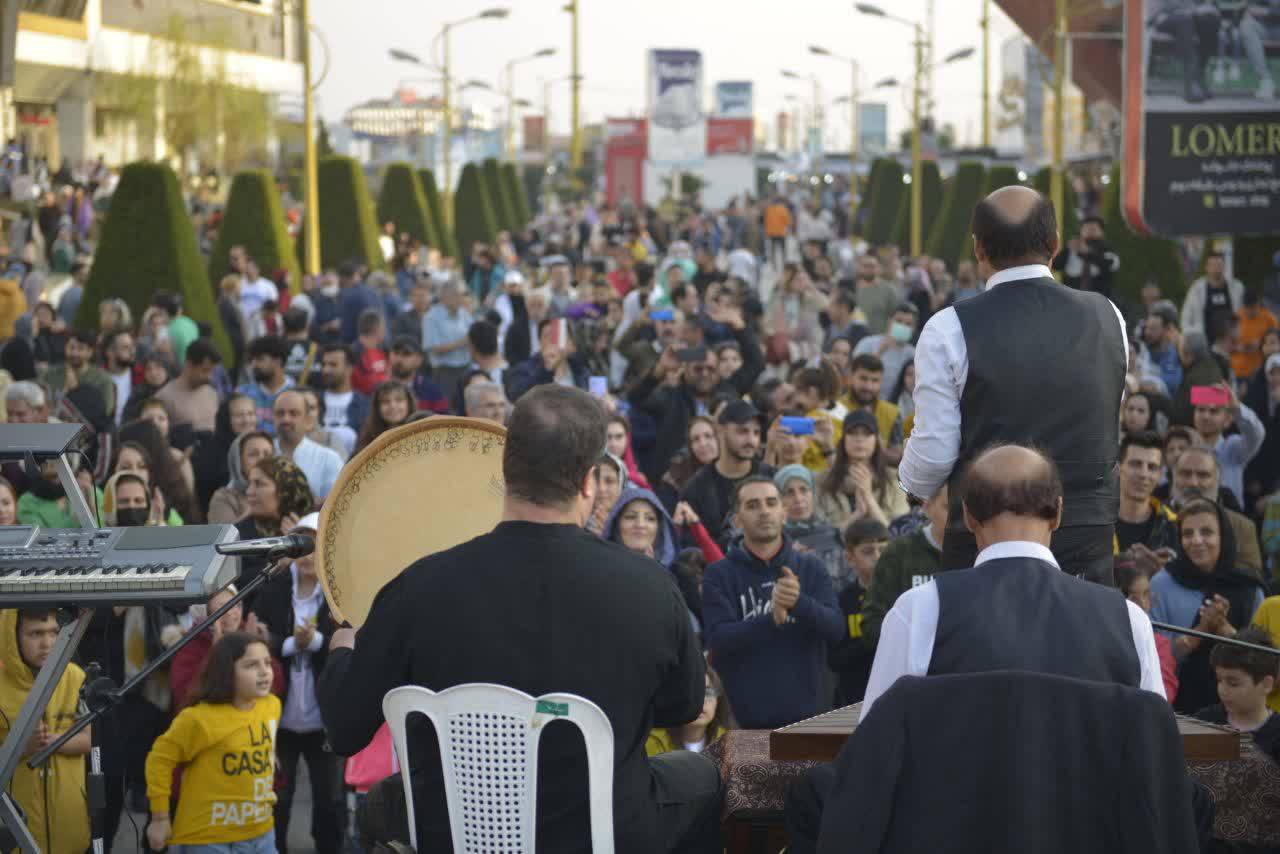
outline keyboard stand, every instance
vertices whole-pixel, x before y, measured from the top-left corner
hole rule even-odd
[[[83,609],[74,621],[62,627],[50,656],[36,675],[33,686],[22,706],[17,718],[0,748],[0,821],[24,854],[39,854],[40,850],[8,791],[12,777],[55,689],[93,617],[93,609]],[[56,467],[70,507],[83,528],[94,528],[98,526],[79,486],[67,455],[63,454],[56,458]]]

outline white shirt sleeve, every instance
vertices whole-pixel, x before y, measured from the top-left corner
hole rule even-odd
[[[968,370],[967,349],[958,316],[952,307],[933,315],[926,325],[916,345],[914,361],[917,380],[914,396],[916,411],[913,431],[907,442],[899,470],[899,478],[912,494],[923,499],[931,498],[947,481],[959,457],[961,434],[960,400]]]
[[[1138,605],[1132,602],[1127,602],[1128,611],[1133,639],[1140,666],[1140,688],[1157,694],[1163,698],[1167,699],[1165,692],[1159,657],[1154,641],[1153,629],[1149,618]]]
[[[877,699],[903,675],[927,675],[933,651],[940,605],[936,585],[931,582],[904,592],[884,618],[868,683],[861,706],[861,719],[865,719]]]

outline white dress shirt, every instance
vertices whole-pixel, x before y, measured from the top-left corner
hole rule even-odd
[[[312,492],[317,500],[323,500],[333,488],[343,463],[341,457],[333,450],[322,445],[304,436],[291,455],[291,460],[305,475]],[[276,439],[276,449],[280,451],[279,439]]]
[[[961,400],[968,374],[967,344],[955,307],[948,307],[931,318],[925,326],[916,345],[914,360],[916,384],[913,396],[915,405],[915,423],[898,470],[899,481],[913,495],[926,499],[934,495],[948,480],[959,457],[961,437]],[[1052,276],[1048,266],[1028,265],[1001,270],[987,281],[987,290],[1005,282]],[[1121,328],[1124,364],[1128,365],[1128,340],[1123,315],[1112,304]]]
[[[862,703],[861,714],[864,719],[875,702],[901,675],[928,675],[935,642],[940,606],[936,580],[905,591],[884,618],[868,684]],[[1165,697],[1159,659],[1149,618],[1136,603],[1126,601],[1133,640],[1139,661],[1141,676],[1139,687]],[[991,560],[1014,557],[1033,558],[1058,566],[1049,549],[1039,543],[1012,541],[990,545],[977,556],[975,567]]]

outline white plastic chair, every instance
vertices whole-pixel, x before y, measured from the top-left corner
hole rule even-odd
[[[614,746],[612,726],[603,711],[589,700],[572,694],[546,694],[536,698],[518,690],[495,684],[478,683],[455,686],[437,693],[420,686],[405,686],[391,690],[384,698],[383,707],[401,769],[413,849],[418,850],[407,740],[408,715],[420,713],[431,719],[439,742],[453,847],[458,854],[489,854],[495,852],[534,854],[537,789],[537,756],[542,726],[561,717],[574,723],[583,734],[587,754],[592,850],[596,854],[613,854],[612,801]]]

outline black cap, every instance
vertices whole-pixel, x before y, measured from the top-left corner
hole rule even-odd
[[[860,426],[866,427],[873,433],[878,433],[878,423],[873,413],[865,409],[857,409],[847,414],[842,425],[842,429],[844,433],[848,433],[853,427]]]
[[[419,341],[411,335],[400,335],[395,338],[392,345],[392,351],[407,352],[422,355],[423,349]]]
[[[718,423],[722,425],[729,424],[742,424],[752,420],[760,420],[760,413],[753,404],[745,400],[737,399],[727,403],[722,410],[718,418]]]

